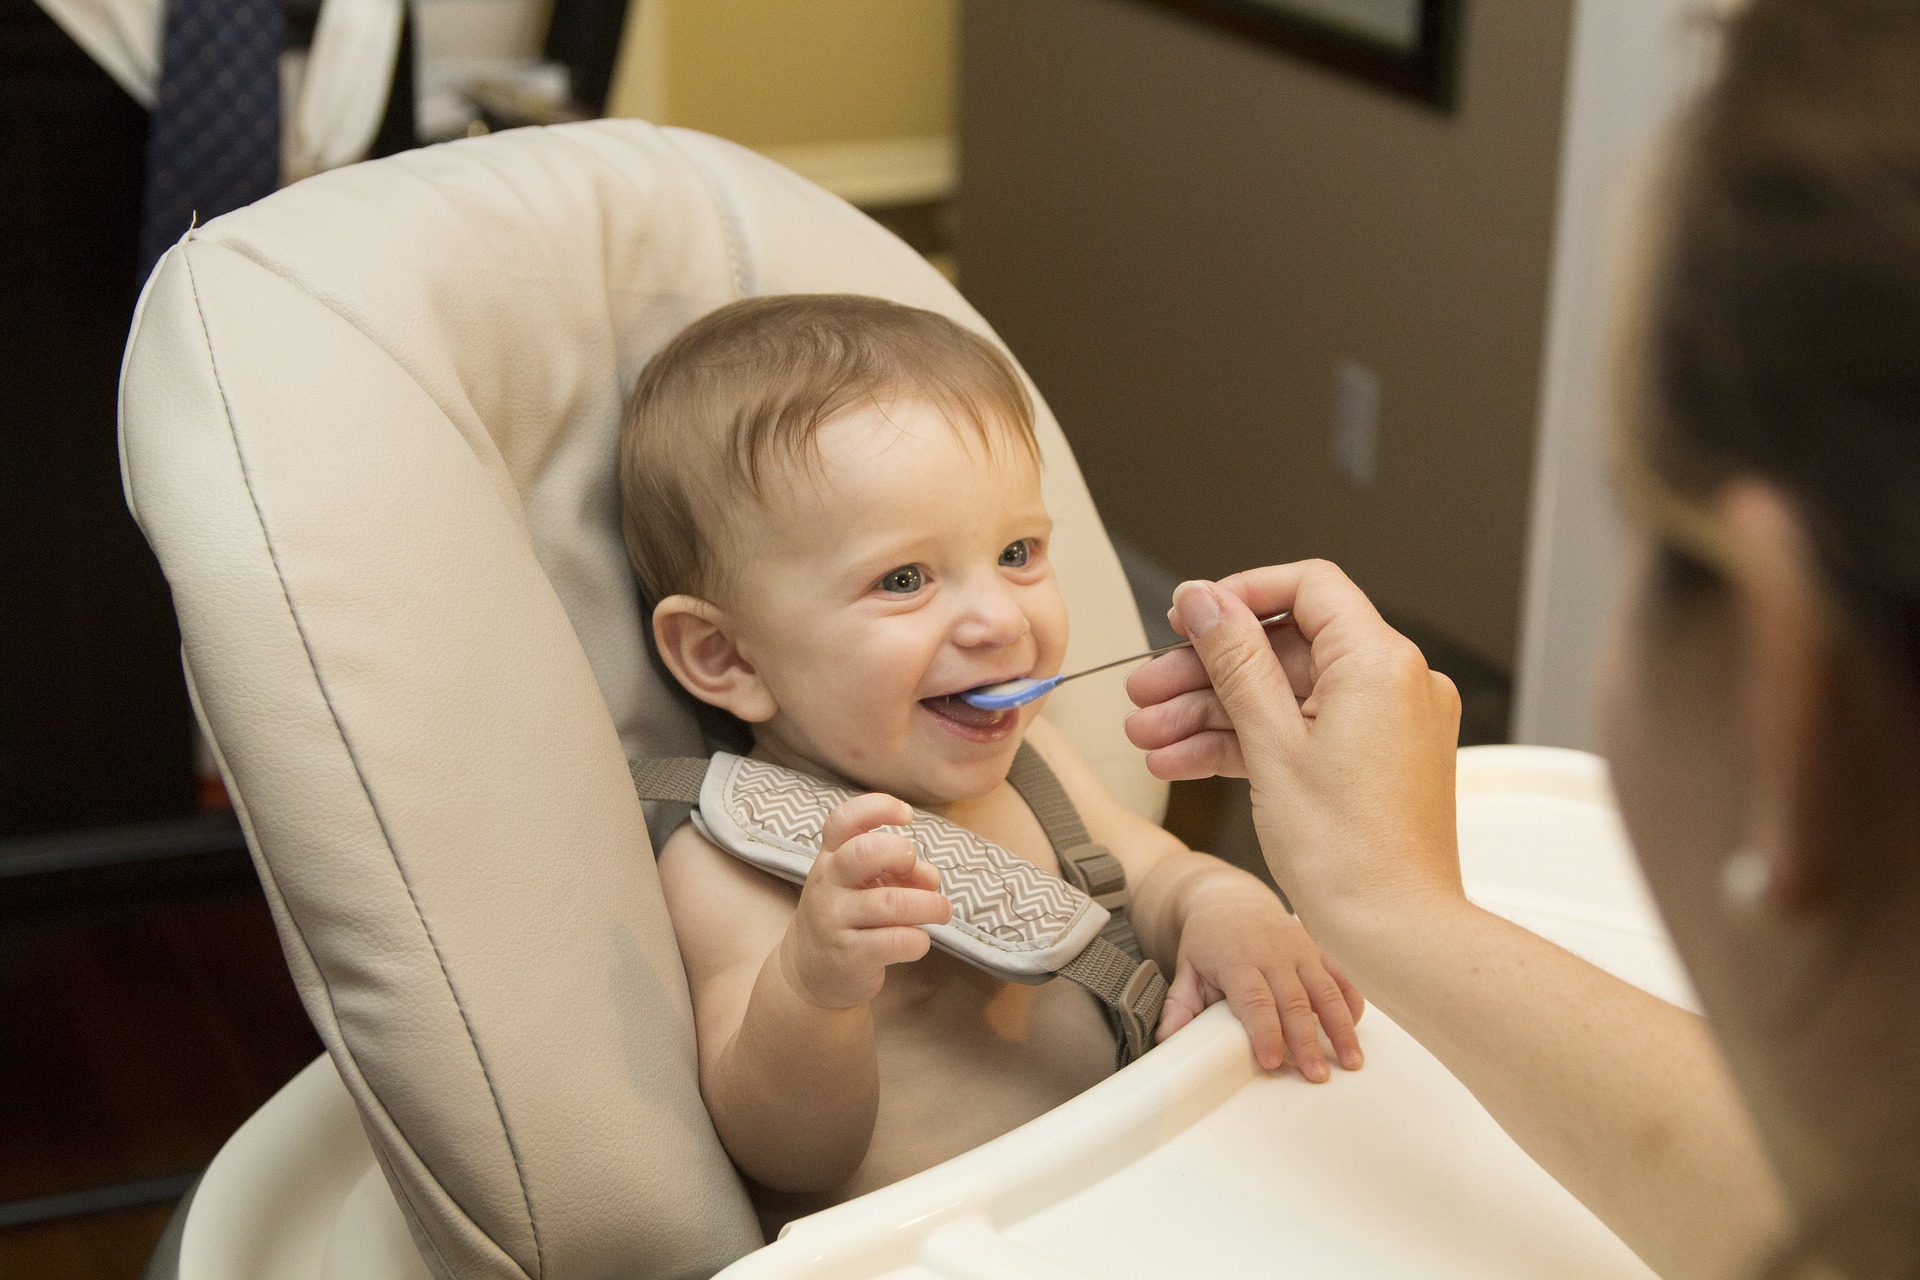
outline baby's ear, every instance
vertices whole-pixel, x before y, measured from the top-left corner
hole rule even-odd
[[[764,682],[736,644],[728,615],[712,603],[687,595],[673,595],[661,601],[654,609],[652,622],[657,648],[667,668],[687,691],[699,700],[727,711],[742,721],[759,724],[772,718],[778,708]]]

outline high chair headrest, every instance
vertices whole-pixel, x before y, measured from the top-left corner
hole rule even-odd
[[[943,311],[985,332],[982,320],[912,252],[846,205],[756,155],[709,137],[626,121],[501,133],[322,174],[190,233],[164,257],[141,297],[122,374],[121,435],[127,499],[169,577],[197,710],[220,759],[305,1005],[353,1097],[422,1253],[440,1276],[552,1278],[705,1274],[759,1242],[751,1210],[700,1104],[687,991],[624,758],[699,752],[699,734],[650,669],[620,538],[613,461],[622,398],[647,357],[695,316],[745,294],[862,291]],[[1038,423],[1077,664],[1143,647],[1123,580],[1059,430],[1042,406]],[[1119,687],[1090,685],[1048,709],[1125,802],[1152,813],[1164,797],[1121,738]]]

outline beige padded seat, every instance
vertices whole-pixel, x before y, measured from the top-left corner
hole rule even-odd
[[[706,1274],[759,1243],[744,1194],[699,1105],[686,988],[622,755],[697,751],[698,736],[644,662],[640,616],[620,546],[612,463],[621,397],[648,356],[690,319],[743,294],[861,291],[933,308],[986,329],[953,289],[909,250],[845,204],[759,157],[714,138],[632,122],[599,122],[464,141],[321,175],[191,233],[164,258],[141,299],[123,369],[121,432],[127,498],[171,582],[195,703],[234,796],[295,978],[429,1269],[442,1277],[588,1278]],[[1126,587],[1065,442],[1043,406],[1039,420],[1077,665],[1144,647]],[[1118,681],[1088,681],[1058,693],[1048,710],[1127,804],[1156,816],[1165,797],[1123,741]]]

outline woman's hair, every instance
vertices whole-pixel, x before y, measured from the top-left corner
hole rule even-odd
[[[1795,502],[1842,616],[1910,696],[1920,689],[1920,4],[1913,0],[1757,0],[1727,31],[1722,73],[1697,110],[1679,164],[1674,208],[1650,325],[1640,449],[1663,487],[1686,498],[1703,498],[1736,474],[1764,479]]]
[[[1753,477],[1783,492],[1805,526],[1830,602],[1829,618],[1850,668],[1828,719],[1849,725],[1856,761],[1840,811],[1862,814],[1847,835],[1861,865],[1833,895],[1860,938],[1878,910],[1920,891],[1910,845],[1888,837],[1868,810],[1894,811],[1896,798],[1920,787],[1920,763],[1889,747],[1920,729],[1920,0],[1756,0],[1727,29],[1720,76],[1688,122],[1653,296],[1631,462],[1644,464],[1669,603],[1713,594],[1735,549],[1714,535],[1706,501],[1728,480]],[[1801,1206],[1812,1218],[1772,1274],[1796,1277],[1830,1261],[1857,1277],[1920,1276],[1920,1189],[1914,1185],[1920,1077],[1911,1077],[1886,1127],[1885,1146],[1827,1206]]]

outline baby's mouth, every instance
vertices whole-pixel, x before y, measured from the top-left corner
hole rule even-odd
[[[997,728],[1009,718],[1018,715],[1017,711],[1007,710],[988,710],[972,706],[958,694],[922,699],[922,704],[934,714],[969,728],[985,730]]]

